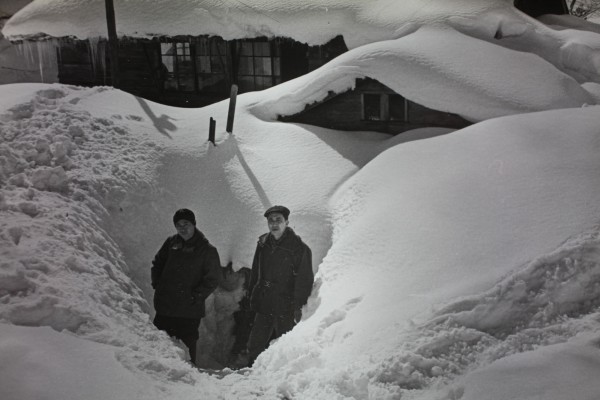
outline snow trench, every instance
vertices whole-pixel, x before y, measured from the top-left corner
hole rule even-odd
[[[134,233],[169,223],[171,215],[165,211],[174,201],[174,194],[164,192],[157,169],[169,156],[157,141],[133,135],[122,121],[139,119],[136,115],[114,115],[110,118],[99,118],[74,107],[90,89],[58,86],[37,92],[30,101],[14,107],[0,116],[0,212],[9,217],[0,219],[0,320],[17,325],[49,326],[58,331],[116,347],[117,359],[127,367],[176,382],[189,383],[194,381],[193,371],[185,362],[185,351],[152,325],[149,282],[149,263],[160,243],[149,243]],[[337,392],[361,396],[377,387],[390,399],[396,394],[439,388],[447,398],[460,399],[461,388],[456,379],[473,370],[514,354],[534,350],[542,346],[572,341],[581,331],[592,332],[600,327],[600,227],[570,239],[557,249],[521,267],[484,293],[456,300],[434,312],[429,320],[410,329],[400,348],[381,362],[359,372],[361,379],[335,383]],[[224,268],[223,281],[207,303],[208,315],[201,325],[203,366],[218,367],[226,363],[233,340],[233,313],[241,296],[242,276]],[[344,310],[339,310],[328,323],[333,324],[344,318]],[[297,368],[312,369],[309,362]]]
[[[152,183],[161,154],[161,146],[132,134],[122,121],[139,119],[134,115],[114,115],[110,118],[98,118],[75,107],[82,97],[89,94],[89,89],[59,86],[37,92],[31,101],[15,106],[0,116],[0,212],[9,217],[0,219],[0,320],[23,326],[50,326],[55,330],[118,347],[117,357],[125,366],[187,382],[192,381],[183,345],[174,342],[152,325],[152,292],[150,286],[150,262],[161,243],[144,243],[139,232],[163,222],[155,216],[166,212],[160,200],[162,191]],[[225,268],[220,286],[207,302],[207,315],[201,327],[203,363],[214,368],[225,363],[234,339],[232,310],[237,307],[243,282],[242,274]],[[106,90],[98,87],[94,92]]]

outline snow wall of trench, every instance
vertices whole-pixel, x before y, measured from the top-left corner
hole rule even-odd
[[[104,343],[134,348],[140,340],[151,340],[158,356],[187,357],[153,326],[152,289],[150,285],[150,267],[154,255],[167,236],[175,233],[171,218],[176,208],[189,207],[196,211],[200,229],[208,204],[200,205],[208,196],[198,197],[198,190],[192,182],[185,184],[185,177],[203,169],[202,159],[166,151],[161,144],[132,133],[126,122],[137,121],[141,117],[125,112],[106,118],[94,116],[76,105],[86,96],[107,90],[103,88],[86,89],[57,85],[48,86],[32,85],[14,85],[17,104],[1,110],[0,173],[0,211],[4,216],[0,222],[0,249],[2,257],[0,276],[0,318],[17,325],[49,326],[58,331],[68,331],[84,338]],[[206,300],[207,315],[200,326],[199,366],[219,368],[226,363],[235,338],[233,313],[243,295],[244,273],[232,270],[230,255],[226,249],[221,255],[223,273],[219,288]],[[180,169],[182,181],[173,180],[171,168]],[[211,201],[220,202],[217,193]],[[236,221],[243,224],[251,221]]]

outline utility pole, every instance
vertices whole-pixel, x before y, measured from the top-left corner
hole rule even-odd
[[[116,21],[113,0],[105,0],[106,12],[108,35],[108,41],[110,57],[112,86],[115,88],[119,88],[119,66],[118,60],[119,54],[118,43],[118,39],[116,31]]]

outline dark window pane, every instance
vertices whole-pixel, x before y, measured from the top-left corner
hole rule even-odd
[[[260,89],[265,89],[273,86],[274,85],[273,78],[271,77],[258,77],[255,79],[259,80],[259,83]]]
[[[194,80],[193,76],[187,75],[180,75],[182,74],[178,75],[179,81],[179,88],[177,88],[181,91],[194,91]]]
[[[225,84],[225,79],[224,75],[208,74],[198,75],[199,86],[199,90],[205,92],[213,92],[222,93],[226,91]]]
[[[240,76],[238,80],[240,91],[245,92],[255,90],[254,79],[252,76]]]
[[[271,55],[274,57],[280,57],[280,44],[278,43],[274,43],[272,49]]]
[[[252,43],[250,42],[242,42],[240,51],[242,56],[252,56],[253,54],[252,47]]]
[[[211,73],[211,66],[210,57],[206,56],[200,56],[198,57],[197,58],[197,66],[198,72],[203,73]]]
[[[240,61],[239,70],[240,75],[253,75],[254,73],[253,62],[253,58],[249,57],[240,57]]]
[[[279,57],[273,59],[273,65],[274,71],[273,75],[277,76],[281,76],[280,59]]]
[[[271,59],[266,57],[262,57],[258,58],[255,58],[254,61],[255,70],[255,75],[261,75],[263,76],[268,75],[272,75],[271,68]]]
[[[389,106],[390,120],[399,121],[406,121],[405,114],[405,100],[402,96],[395,94],[389,96]]]
[[[254,55],[257,56],[269,56],[270,54],[270,46],[269,42],[255,42],[254,45]]]
[[[209,50],[208,43],[206,38],[202,38],[197,44],[196,42],[196,54],[205,56],[209,55]]]
[[[261,90],[266,88],[268,86],[264,86],[266,85],[265,78],[261,77],[255,77],[255,90]]]
[[[212,39],[210,43],[210,47],[211,55],[215,56],[216,55],[225,55],[226,52],[225,43],[224,41],[215,39]]]
[[[376,121],[380,120],[381,116],[380,107],[380,94],[363,94],[364,118],[365,120]]]
[[[222,60],[221,57],[217,56],[213,56],[210,61],[211,63],[212,72],[215,73],[223,73],[223,63],[226,62]]]
[[[217,55],[224,56],[226,55],[226,43],[222,41],[221,41],[217,43],[215,52],[213,52],[213,55]]]
[[[192,71],[192,65],[191,61],[189,57],[183,56],[178,56],[177,59],[177,67],[178,71],[176,71],[180,74],[185,73],[191,73]]]

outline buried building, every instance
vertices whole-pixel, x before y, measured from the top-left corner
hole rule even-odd
[[[167,6],[152,2],[114,0],[118,52],[109,48],[105,2],[101,0],[80,1],[70,0],[57,0],[53,2],[34,1],[12,17],[3,30],[4,35],[12,41],[32,43],[30,52],[57,52],[58,79],[60,83],[85,86],[112,85],[117,82],[120,89],[138,96],[168,105],[198,107],[228,98],[232,84],[237,84],[240,93],[265,89],[308,73],[348,50],[367,43],[395,38],[407,25],[421,24],[449,17],[443,6],[424,9],[420,6],[404,5],[392,8],[382,2],[396,22],[392,24],[379,24],[367,16],[369,9],[358,2],[332,2],[328,7],[317,1],[298,2],[291,0],[245,4],[236,0],[227,0],[211,3],[178,0]],[[514,7],[533,17],[550,13],[567,14],[566,0],[514,0]],[[380,96],[380,117],[372,115],[375,106],[367,106],[366,121],[387,118],[385,98]],[[111,54],[118,54],[118,80],[111,77]],[[473,4],[465,3],[461,12],[477,13],[480,6],[478,0],[472,0]],[[390,119],[396,120],[396,99],[391,98]],[[503,0],[488,0],[500,6],[514,8]],[[364,104],[375,104],[378,100],[365,94]],[[410,117],[411,107],[410,103],[405,114]]]
[[[409,100],[374,79],[357,79],[355,88],[339,94],[330,93],[325,99],[306,106],[304,110],[293,115],[279,117],[280,121],[303,123],[337,130],[358,131],[374,131],[395,134],[409,130],[424,127],[443,127],[459,129],[467,126],[471,123],[458,115],[431,109]]]
[[[186,36],[166,37],[152,39],[124,38],[119,39],[119,88],[135,95],[167,105],[194,107],[210,104],[228,98],[232,84],[237,84],[240,93],[265,89],[310,72],[347,50],[342,37],[338,36],[323,45],[312,46],[287,38],[270,38],[262,37],[246,39],[225,40],[218,36]],[[63,83],[85,86],[110,85],[112,81],[110,75],[110,61],[107,49],[107,41],[101,40],[93,42],[65,39],[58,42],[58,59],[59,81]]]

